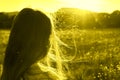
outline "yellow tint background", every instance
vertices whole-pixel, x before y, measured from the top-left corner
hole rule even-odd
[[[41,9],[48,12],[53,12],[62,7],[74,7],[76,8],[85,9],[98,12],[111,12],[115,10],[119,10],[120,8],[120,0],[0,0],[0,11],[8,12],[13,11],[18,11],[25,7],[29,7],[31,8],[38,9],[42,10]]]

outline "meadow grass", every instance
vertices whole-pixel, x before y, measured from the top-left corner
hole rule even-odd
[[[72,79],[73,80],[119,80],[120,78],[120,43],[119,45],[120,39],[120,29],[113,29],[95,30],[84,30],[73,29],[69,30],[64,30],[58,31],[58,35],[61,39],[64,42],[70,46],[72,48],[65,48],[64,46],[63,51],[67,53],[65,55],[69,56],[71,59],[73,55],[77,55],[76,56],[74,60],[68,63],[69,65],[68,77]]]
[[[84,30],[73,29],[69,30],[61,30],[57,31],[57,34],[64,43],[68,44],[69,47],[67,47],[61,46],[61,49],[65,57],[65,58],[70,59],[74,57],[74,59],[70,61],[66,62],[65,69],[66,73],[68,77],[68,80],[119,80],[120,78],[120,43],[119,45],[120,39],[120,29],[114,29],[96,30]],[[4,30],[0,30],[0,63],[2,64],[4,57],[4,53],[8,40],[9,32],[11,31]]]

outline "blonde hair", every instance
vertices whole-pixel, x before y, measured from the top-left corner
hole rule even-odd
[[[39,66],[42,71],[47,71],[53,79],[58,80],[65,80],[67,79],[65,73],[64,73],[62,56],[63,56],[59,45],[61,45],[61,44],[66,46],[56,35],[55,28],[53,22],[53,18],[48,15],[38,11],[34,11],[34,10],[29,8],[25,8],[17,15],[14,21],[12,30],[10,34],[9,41],[6,50],[4,62],[3,67],[2,80],[17,80],[21,78],[26,70],[27,69],[34,63],[37,61],[38,66]],[[26,32],[27,29],[27,34]],[[33,55],[34,52],[34,57]],[[52,64],[55,63],[54,65]],[[50,44],[50,48],[49,46]]]
[[[43,64],[41,60],[37,63],[41,70],[44,71],[49,72],[49,73],[52,77],[53,79],[58,80],[66,80],[67,78],[64,72],[63,65],[63,61],[64,61],[62,57],[62,53],[61,49],[59,45],[63,45],[66,46],[68,45],[64,43],[57,37],[55,27],[53,23],[53,17],[52,16],[47,14],[48,17],[50,18],[52,26],[52,31],[50,32],[52,32],[50,36],[50,40],[49,38],[50,42],[50,47],[47,55],[44,59],[44,60],[46,63],[47,64]],[[51,66],[53,65],[51,64],[56,63],[56,67]]]

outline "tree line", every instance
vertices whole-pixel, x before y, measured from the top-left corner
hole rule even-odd
[[[0,12],[0,29],[10,29],[12,25],[13,20],[17,13],[18,12],[11,12],[7,13],[3,12]]]
[[[120,28],[120,11],[118,10],[116,10],[111,13],[101,13],[93,12],[85,10],[81,10],[76,8],[62,8],[60,9],[55,13],[56,17],[55,15],[56,20],[55,21],[55,25],[56,25],[58,29],[62,29],[60,28],[65,29],[73,28],[86,29],[98,29],[113,28]]]
[[[112,28],[120,28],[120,11],[118,10],[116,10],[111,13],[101,13],[93,12],[85,10],[83,10],[75,8],[62,8],[57,11],[53,13],[52,14],[54,18],[54,23],[57,29],[68,29],[72,28],[85,29],[97,29]],[[3,12],[0,12],[0,29],[9,29],[11,28],[14,17],[16,16],[18,12],[11,12],[7,13]]]

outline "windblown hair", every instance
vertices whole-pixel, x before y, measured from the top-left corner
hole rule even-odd
[[[70,47],[68,45],[61,41],[57,35],[56,36],[56,31],[54,26],[53,23],[51,20],[52,26],[52,31],[50,37],[50,47],[47,55],[43,60],[42,62],[41,60],[37,62],[37,63],[41,70],[47,72],[51,75],[53,80],[67,80],[66,73],[65,75],[64,68],[66,66],[63,66],[67,64],[63,62],[65,61],[63,60],[67,61],[68,60],[64,58],[62,51],[60,47],[61,45],[66,47]],[[52,19],[50,15],[49,17],[52,21],[54,19],[53,18]],[[54,64],[53,63],[55,63],[55,67]],[[44,62],[46,63],[43,63]]]
[[[61,52],[60,49],[59,44],[63,44],[56,35],[54,26],[51,18],[47,16],[43,13],[39,11],[34,11],[33,9],[27,8],[22,9],[15,18],[13,22],[12,29],[9,37],[9,41],[6,49],[4,62],[3,65],[3,70],[1,80],[21,80],[22,77],[23,79],[24,74],[26,71],[32,64],[37,63],[41,70],[49,72],[51,76],[53,76],[55,80],[65,80],[66,78],[63,71],[62,63],[62,59],[60,53]],[[56,67],[52,67],[52,63],[54,62],[56,63]],[[44,62],[46,63],[44,64],[43,62]],[[45,60],[43,61],[41,60]]]
[[[20,11],[18,15],[15,17],[14,21],[10,35],[8,44],[6,49],[4,62],[3,65],[3,70],[1,80],[20,80],[26,70],[27,69],[34,63],[43,58],[47,55],[49,47],[50,47],[50,43],[49,39],[51,34],[51,22],[49,18],[43,13],[39,11],[35,11],[29,8],[24,8],[24,9]]]

